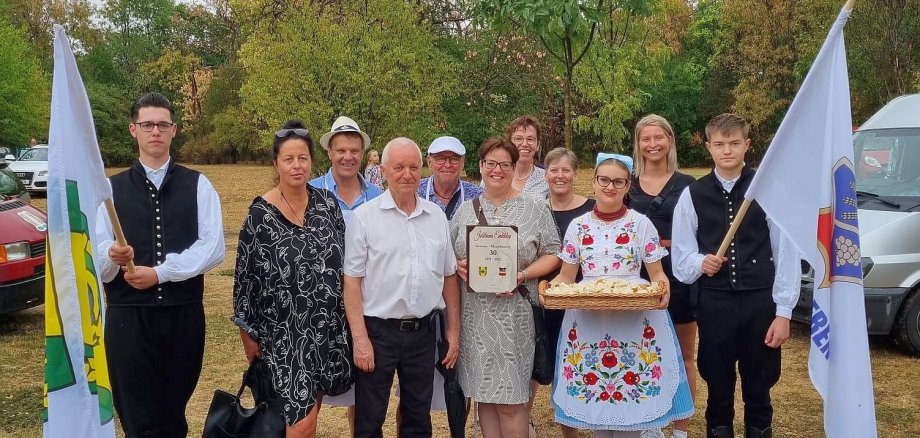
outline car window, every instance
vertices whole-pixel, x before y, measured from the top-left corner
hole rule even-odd
[[[882,129],[857,132],[854,138],[854,156],[856,160],[857,190],[869,192],[882,196],[895,197],[920,197],[920,128],[902,128],[900,129]]]
[[[48,148],[34,148],[26,150],[20,157],[18,161],[48,161]]]
[[[26,190],[19,179],[11,172],[7,171],[0,171],[0,198],[15,197],[22,195]]]

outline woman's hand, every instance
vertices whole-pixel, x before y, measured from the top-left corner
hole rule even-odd
[[[261,357],[261,353],[260,348],[257,342],[248,334],[244,331],[240,329],[240,335],[242,342],[244,350],[248,363],[252,363],[255,358]]]
[[[657,309],[663,310],[667,308],[670,300],[670,284],[668,279],[664,272],[660,261],[654,261],[656,262],[647,263],[646,267],[649,277],[652,282],[656,282],[664,287],[665,291],[660,298],[658,304]]]
[[[665,280],[659,283],[659,285],[664,285],[665,293],[661,295],[657,308],[657,309],[662,310],[667,309],[669,303],[670,295],[670,286],[669,281]]]
[[[457,273],[464,282],[468,282],[468,259],[462,259],[457,261]]]
[[[517,292],[517,287],[514,290],[496,293],[496,296],[501,297],[509,298],[514,296]],[[517,273],[516,278],[516,286],[520,285],[525,281],[526,277],[523,271]]]

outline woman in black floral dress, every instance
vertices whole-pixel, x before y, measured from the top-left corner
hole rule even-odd
[[[344,315],[343,290],[344,223],[341,211],[333,194],[308,185],[313,155],[313,141],[300,121],[290,121],[276,133],[271,157],[278,177],[276,186],[253,201],[240,233],[234,281],[234,312],[254,329],[257,339],[242,331],[241,336],[248,361],[260,356],[271,369],[273,386],[282,403],[283,414],[288,426],[287,437],[315,437],[319,407],[324,394],[338,395],[349,389],[353,381],[352,354]]]

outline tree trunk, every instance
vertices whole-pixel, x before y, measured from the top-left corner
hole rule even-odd
[[[564,143],[566,149],[573,150],[573,130],[572,128],[573,116],[572,112],[573,108],[572,83],[573,77],[573,66],[567,64],[564,85]]]

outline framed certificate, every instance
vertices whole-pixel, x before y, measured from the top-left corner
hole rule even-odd
[[[473,292],[488,293],[495,293],[513,291],[517,285],[518,259],[518,232],[516,226],[501,226],[467,225],[468,280],[468,286]]]

